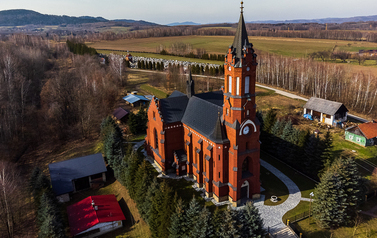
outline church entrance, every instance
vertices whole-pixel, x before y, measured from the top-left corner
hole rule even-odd
[[[249,185],[248,181],[246,181],[242,184],[241,189],[241,199],[244,198],[249,198]]]

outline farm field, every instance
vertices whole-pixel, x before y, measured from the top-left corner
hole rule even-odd
[[[359,41],[359,42],[322,39],[287,38],[275,37],[249,37],[249,41],[253,43],[255,49],[266,52],[273,53],[285,56],[300,57],[304,57],[308,54],[316,51],[331,50],[336,46],[341,50],[352,52],[356,52],[361,49],[377,49],[377,43]],[[200,48],[204,48],[208,53],[225,54],[227,47],[233,43],[234,36],[179,36],[175,37],[161,37],[134,39],[126,39],[114,41],[104,41],[92,43],[88,42],[87,45],[97,49],[125,50],[126,51],[156,52],[156,50],[160,45],[164,45],[168,50],[172,43],[180,42],[192,45],[193,49]]]

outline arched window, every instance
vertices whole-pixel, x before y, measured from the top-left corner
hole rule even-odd
[[[249,168],[250,158],[248,157],[247,156],[243,162],[242,167],[242,178],[245,178],[251,176],[252,174],[249,170]]]
[[[157,151],[158,149],[158,135],[156,129],[154,129],[154,134],[155,142],[155,146],[154,146]]]

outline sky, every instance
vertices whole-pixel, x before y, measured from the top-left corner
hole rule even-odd
[[[163,24],[168,24],[174,22],[181,22],[190,21],[198,23],[220,23],[229,22],[233,23],[238,21],[240,9],[240,1],[236,0],[189,0],[184,1],[180,0],[1,0],[0,10],[19,9],[24,9],[33,10],[45,14],[76,16],[100,16],[110,20],[117,19],[124,19],[143,20]],[[376,0],[280,0],[262,0],[256,1],[244,0],[244,13],[245,21],[274,20],[313,19],[332,17],[347,17],[377,15],[377,4]]]

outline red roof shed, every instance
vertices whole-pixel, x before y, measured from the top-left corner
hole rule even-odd
[[[68,207],[67,210],[70,228],[70,232],[72,236],[74,236],[100,223],[104,223],[109,222],[125,220],[125,217],[120,207],[115,195],[99,195],[97,196],[90,196]]]

